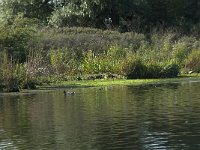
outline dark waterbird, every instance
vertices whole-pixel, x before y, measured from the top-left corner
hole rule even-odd
[[[74,90],[73,92],[66,92],[64,89],[64,92],[63,92],[65,96],[70,95],[74,95],[75,94]]]

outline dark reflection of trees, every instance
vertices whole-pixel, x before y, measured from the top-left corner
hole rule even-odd
[[[22,98],[19,96],[2,96],[0,99],[1,107],[0,111],[0,115],[2,119],[1,121],[2,129],[4,132],[4,138],[8,140],[13,142],[13,145],[9,145],[12,146],[17,146],[17,143],[15,137],[20,133],[22,136],[16,138],[23,138],[23,133],[24,135],[27,131],[26,132],[26,128],[21,128],[27,126],[28,126],[29,122],[27,116],[26,107],[27,107],[26,103],[21,103],[21,101],[18,101]]]
[[[56,142],[50,140],[54,139],[55,138],[51,138],[52,134],[53,133],[48,132],[48,130],[52,130],[53,125],[52,120],[52,103],[49,101],[47,102],[48,99],[40,95],[34,94],[30,94],[32,95],[11,96],[5,96],[1,98],[0,99],[1,107],[0,111],[0,115],[2,119],[0,122],[2,125],[2,127],[5,132],[6,137],[3,137],[10,140],[13,142],[13,146],[17,147],[19,149],[41,149],[42,146],[47,148],[51,148],[50,143]],[[41,103],[37,103],[39,102],[36,100],[41,100]],[[45,102],[45,105],[41,104]],[[43,108],[40,107],[42,106]]]

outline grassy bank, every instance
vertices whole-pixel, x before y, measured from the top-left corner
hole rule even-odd
[[[168,78],[172,78],[177,77],[183,74],[200,72],[200,40],[196,37],[170,31],[154,31],[147,34],[133,33],[135,32],[120,33],[116,31],[103,31],[98,29],[84,28],[63,28],[59,29],[45,28],[41,28],[31,25],[31,30],[26,26],[20,27],[15,24],[15,27],[11,26],[12,31],[16,29],[16,32],[11,32],[11,30],[5,31],[4,28],[1,28],[3,35],[0,40],[1,46],[1,51],[0,55],[2,59],[0,61],[0,90],[11,92],[29,88],[36,88],[37,85],[58,85],[61,83],[69,84],[74,82],[74,84],[85,84],[83,80],[87,80],[86,84],[116,84],[134,82],[144,82],[141,80],[123,80],[126,79],[151,79],[157,81],[153,79]],[[103,81],[95,83],[97,79],[103,79]],[[12,43],[9,47],[7,44]],[[5,33],[9,32],[9,36]],[[152,81],[150,80],[144,80],[145,81]]]
[[[46,92],[48,91],[60,89],[72,91],[76,89],[77,88],[87,88],[94,87],[99,88],[100,91],[102,87],[125,86],[139,86],[152,85],[155,87],[160,84],[179,83],[195,82],[199,82],[200,76],[200,75],[194,74],[190,75],[186,75],[179,77],[175,78],[159,79],[134,79],[128,80],[124,79],[108,80],[98,80],[90,81],[92,80],[74,81],[64,81],[59,83],[55,83],[50,85],[44,85],[38,86],[36,90],[24,89],[20,90],[20,92],[8,93],[2,93],[0,94],[9,95],[27,95],[36,93],[41,92]]]
[[[135,86],[139,85],[152,84],[166,83],[181,82],[198,81],[199,81],[200,77],[200,75],[194,74],[190,75],[186,75],[179,77],[174,78],[156,79],[134,79],[128,80],[124,79],[110,80],[98,80],[90,81],[92,80],[86,81],[87,80],[81,81],[65,81],[60,83],[54,84],[53,84],[50,86],[42,86],[39,88],[47,88],[45,87],[54,88],[58,87],[69,88],[86,87],[95,87],[108,86],[125,85],[130,85]]]

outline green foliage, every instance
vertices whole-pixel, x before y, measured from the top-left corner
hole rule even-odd
[[[112,46],[106,51],[102,54],[97,55],[96,56],[94,52],[90,50],[84,55],[84,59],[82,65],[82,72],[88,74],[96,74],[101,73],[99,74],[107,73],[111,73],[122,74],[123,65],[124,61],[126,58],[126,53],[124,50],[117,46]]]
[[[175,26],[183,29],[187,32],[191,30],[190,27],[194,24],[199,22],[199,5],[197,0],[190,0],[192,1],[184,0],[167,0],[163,1],[159,0],[125,0],[127,1],[119,0],[111,1],[101,0],[97,0],[93,1],[89,0],[85,0],[77,1],[71,0],[61,4],[57,6],[49,20],[49,24],[56,27],[71,26],[86,26],[111,29],[112,28],[118,29],[123,32],[132,31],[147,31],[151,30],[152,26],[157,27],[161,25],[164,27],[168,27]]]
[[[167,33],[155,31],[148,35],[129,32],[123,33],[108,30],[104,31],[98,29],[88,28],[63,28],[57,29],[43,28],[38,35],[34,42],[30,42],[29,35],[27,42],[23,43],[21,49],[18,50],[21,52],[22,48],[26,48],[27,52],[25,54],[26,61],[21,61],[22,55],[18,57],[12,53],[19,49],[16,47],[6,47],[11,37],[5,34],[9,31],[11,31],[5,28],[5,33],[0,33],[5,36],[0,37],[2,49],[0,57],[5,59],[0,59],[0,89],[3,90],[14,91],[10,88],[17,87],[13,89],[30,88],[35,88],[36,85],[55,83],[68,80],[100,79],[109,78],[116,79],[125,77],[129,79],[138,78],[159,78],[178,77],[180,70],[184,69],[187,71],[199,72],[199,56],[200,42],[197,38],[190,36],[183,35],[170,31]],[[20,30],[19,35],[26,27],[20,20],[13,29]],[[26,42],[26,36],[21,40]],[[9,37],[6,41],[4,37]],[[16,42],[16,45],[21,43]],[[8,51],[12,48],[12,51]],[[20,38],[15,40],[20,40]]]
[[[0,26],[0,50],[6,51],[10,58],[11,58],[17,61],[23,62],[26,60],[27,50],[27,46],[28,42],[32,41],[36,32],[36,26],[37,28],[36,21],[31,19],[25,18],[20,17],[22,16],[17,16],[11,24],[1,25]]]
[[[150,62],[146,63],[140,60],[135,60],[129,67],[127,74],[127,78],[129,79],[142,78],[164,78],[177,77],[180,71],[180,68],[177,63],[171,62],[160,63],[158,62]]]
[[[99,78],[116,75],[117,77],[126,76],[129,78],[157,78],[176,77],[179,73],[180,68],[189,71],[200,72],[199,65],[199,51],[200,47],[199,32],[200,5],[198,0],[117,0],[42,0],[0,0],[0,85],[0,90],[17,91],[21,88],[35,88],[36,84],[56,82],[61,80],[80,79],[91,78],[89,77]],[[99,29],[89,28],[90,27],[98,27]],[[193,36],[187,36],[190,32]],[[104,31],[100,29],[110,29]]]
[[[160,73],[160,77],[164,78],[168,78],[177,77],[179,75],[180,71],[180,67],[177,63],[172,61],[173,62],[169,62],[165,64]]]
[[[187,46],[185,42],[180,42],[182,43],[176,43],[173,47],[174,52],[174,56],[180,64],[181,63],[185,60],[186,56],[187,58],[188,51],[187,53],[188,49]]]
[[[52,2],[52,0],[33,0],[29,1],[25,0],[1,0],[0,3],[0,22],[3,23],[7,23],[12,22],[15,17],[20,14],[26,18],[34,19],[35,18],[39,19],[42,22],[47,22],[47,18],[50,16],[54,6]]]
[[[180,66],[184,67],[185,63],[185,61],[190,53],[191,53],[192,50],[196,48],[200,48],[199,47],[198,43],[196,39],[192,37],[184,37],[180,38],[178,42],[176,42],[173,46],[173,55],[174,59],[176,59],[178,63],[179,65],[180,63]]]
[[[134,59],[136,60],[132,60],[132,62],[129,62],[125,67],[125,69],[124,69],[127,75],[128,80],[129,79],[144,78],[145,78],[147,70],[147,68],[142,62],[140,59]]]
[[[1,74],[0,78],[2,79],[1,88],[4,89],[4,88],[9,92],[18,92],[19,90],[19,86],[15,72],[15,66],[13,62],[12,63],[12,59],[9,59],[6,53],[3,53],[2,56],[2,58],[0,62],[0,76]]]
[[[58,27],[64,27],[69,26],[67,27],[78,26],[87,26],[86,18],[89,18],[89,12],[88,12],[84,10],[87,5],[83,3],[80,5],[76,5],[72,3],[69,3],[68,5],[61,8],[56,9],[53,13],[49,21],[49,25],[51,26]]]
[[[198,72],[199,74],[200,70],[200,50],[199,49],[197,50],[193,50],[188,56],[185,62],[185,66],[188,71]]]
[[[36,81],[32,78],[27,70],[28,70],[26,65],[24,64],[17,63],[13,60],[9,58],[8,54],[4,52],[2,55],[3,57],[0,62],[0,77],[1,81],[0,86],[1,87],[0,90],[3,90],[9,92],[18,92],[21,88],[25,89],[29,88],[31,89],[36,88]]]
[[[50,61],[52,66],[55,70],[57,74],[73,74],[76,70],[77,72],[77,64],[79,64],[79,63],[76,59],[74,55],[74,54],[71,53],[70,54],[68,49],[60,49],[56,50],[51,50],[50,53]]]
[[[126,17],[134,15],[133,14],[134,8],[136,8],[136,3],[142,3],[139,1],[137,2],[130,0],[125,1],[119,0],[112,1],[98,0],[93,1],[89,0],[82,0],[78,2],[76,1],[70,1],[63,6],[56,9],[53,13],[49,21],[49,24],[55,26],[55,27],[72,26],[85,26],[102,27],[106,28],[109,24],[112,28],[112,25],[118,25],[118,26],[123,23],[120,22],[123,20],[127,21]],[[111,19],[109,23],[108,25],[107,23],[109,22],[105,21],[109,19],[110,17]]]
[[[25,0],[0,0],[0,22],[4,23],[9,22],[17,15],[21,14],[25,17],[30,18],[35,18],[39,19],[42,23],[46,24],[48,22],[49,25],[56,27],[76,26],[89,27],[94,27],[108,29],[118,29],[123,32],[131,31],[135,31],[139,32],[144,31],[148,31],[155,27],[161,26],[166,27],[171,27],[182,28],[186,32],[190,31],[192,26],[199,23],[199,19],[200,13],[199,9],[200,5],[197,0],[163,0],[165,1],[157,0],[114,0],[66,0],[33,0],[29,1]]]
[[[42,49],[48,53],[50,49],[49,57],[51,64],[51,66],[59,78],[68,79],[69,76],[78,76],[82,79],[85,74],[114,74],[127,75],[128,78],[159,78],[174,77],[179,74],[180,67],[184,66],[184,62],[193,47],[198,49],[199,45],[195,38],[189,37],[182,37],[178,34],[171,31],[168,33],[158,33],[154,32],[146,38],[144,34],[130,33],[122,33],[111,31],[105,31],[89,28],[63,28],[61,29],[47,29],[41,32],[43,37],[41,39],[39,46],[42,46],[37,48]],[[48,40],[48,43],[45,42],[41,40]]]
[[[119,46],[125,49],[125,48],[132,49],[130,50],[137,51],[140,47],[144,47],[147,43],[148,42],[144,34],[132,33],[133,32],[125,33],[120,33],[116,31],[106,30],[105,31],[97,29],[91,28],[78,28],[72,27],[74,28],[65,28],[55,29],[49,28],[43,29],[40,33],[40,37],[37,45],[33,45],[35,49],[43,49],[44,51],[48,51],[52,49],[65,49],[67,48],[69,53],[73,52],[79,58],[77,59],[82,59],[83,55],[82,56],[83,52],[90,50],[93,50],[94,53],[103,53],[103,52],[108,50],[111,46],[116,45],[121,45]]]

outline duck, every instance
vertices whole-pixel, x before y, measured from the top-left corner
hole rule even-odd
[[[63,92],[65,96],[70,95],[74,95],[75,94],[74,90],[73,92],[66,92],[64,89],[64,92]]]

